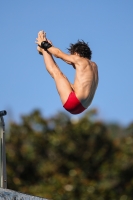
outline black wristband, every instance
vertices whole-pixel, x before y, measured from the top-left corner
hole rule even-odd
[[[53,46],[47,41],[43,41],[42,43],[41,41],[41,46],[40,47],[46,51],[47,51],[48,47],[49,48]]]

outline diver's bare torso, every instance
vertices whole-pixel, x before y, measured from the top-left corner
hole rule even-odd
[[[73,86],[75,93],[77,97],[85,108],[87,108],[91,103],[95,93],[98,83],[98,72],[97,65],[93,62],[86,58],[79,57],[79,58],[78,62],[74,66],[76,70],[75,79]]]

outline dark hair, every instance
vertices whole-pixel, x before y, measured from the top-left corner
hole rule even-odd
[[[73,44],[70,44],[70,48],[68,48],[68,50],[70,54],[78,53],[80,56],[81,57],[82,57],[86,58],[91,59],[92,52],[89,47],[87,42],[86,44],[82,39],[81,41],[79,40],[78,39],[77,43]]]

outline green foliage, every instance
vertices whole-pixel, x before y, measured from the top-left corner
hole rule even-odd
[[[20,123],[11,123],[9,134],[6,141],[7,163],[8,188],[21,192],[56,200],[114,200],[132,200],[133,194],[133,143],[133,125],[131,125],[125,129],[116,125],[108,125],[95,119],[97,113],[95,109],[85,113],[84,116],[77,121],[71,120],[69,116],[64,113],[60,113],[48,119],[43,117],[39,111],[35,111],[27,116],[23,116]],[[122,131],[122,135],[118,137],[117,131]]]

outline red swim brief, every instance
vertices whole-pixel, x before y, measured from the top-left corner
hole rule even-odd
[[[63,106],[66,110],[72,114],[79,114],[85,110],[86,108],[83,107],[81,103],[76,96],[74,92],[71,92],[66,102]]]

